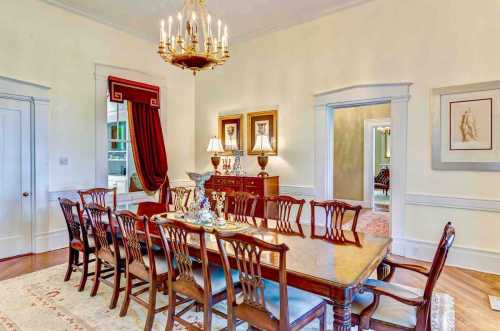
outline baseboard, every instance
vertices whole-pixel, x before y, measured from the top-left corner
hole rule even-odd
[[[459,267],[489,273],[500,275],[500,252],[494,252],[473,248],[457,246],[453,246],[450,251],[446,265]],[[392,249],[392,253],[414,259],[426,261],[432,261],[438,244],[421,240],[397,238],[394,238]]]
[[[33,249],[34,253],[40,253],[54,250],[62,248],[68,246],[68,238],[67,229],[65,228],[63,229],[55,230],[44,233],[36,234],[35,237],[35,244]]]

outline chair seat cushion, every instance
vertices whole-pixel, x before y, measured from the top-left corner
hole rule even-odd
[[[209,268],[210,276],[211,278],[212,294],[216,294],[222,292],[226,290],[226,281],[224,272],[223,268],[214,265],[210,265]],[[193,264],[193,273],[196,283],[202,287],[204,287],[204,279],[201,264]],[[239,278],[238,271],[232,269],[231,271],[233,282],[235,284],[239,282]]]
[[[168,272],[168,267],[167,262],[164,256],[162,255],[156,255],[155,253],[155,262],[156,272],[158,275],[163,274]],[[150,265],[148,255],[147,257],[147,254],[143,256],[144,261],[146,266],[149,268]],[[175,259],[174,262],[174,268],[176,267],[175,264]]]
[[[289,321],[292,324],[304,315],[324,302],[322,297],[312,294],[294,287],[289,286],[287,287],[288,297]],[[264,280],[264,287],[266,307],[278,320],[280,316],[280,292],[279,283],[268,280]]]
[[[406,305],[386,296],[381,296],[379,305],[372,317],[372,319],[399,326],[414,328],[416,325],[416,308],[410,305]],[[373,279],[370,279],[365,282],[367,285],[380,287],[391,293],[407,298],[416,298],[420,297],[420,294],[414,292],[407,288],[397,284],[385,282]],[[352,307],[352,313],[358,315],[368,306],[373,302],[373,294],[369,292],[365,292],[361,294],[357,294],[353,300]]]

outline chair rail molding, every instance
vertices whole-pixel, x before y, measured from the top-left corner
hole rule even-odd
[[[460,209],[493,212],[500,212],[500,199],[488,199],[467,197],[459,196],[437,195],[421,193],[407,193],[406,198],[406,204],[413,205],[418,205],[436,207]]]
[[[405,211],[407,142],[407,116],[411,82],[406,82],[400,83],[354,85],[338,89],[316,93],[314,97],[315,148],[314,181],[316,199],[332,199],[334,190],[333,173],[334,158],[333,151],[333,126],[335,109],[385,103],[390,103],[391,113],[392,156],[391,191],[391,236],[396,239],[404,236]]]

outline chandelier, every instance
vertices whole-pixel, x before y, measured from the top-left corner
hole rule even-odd
[[[166,62],[184,69],[191,69],[194,75],[199,70],[213,69],[218,65],[222,65],[229,58],[228,41],[228,31],[227,24],[222,28],[222,21],[218,18],[215,29],[215,36],[212,30],[212,16],[206,12],[205,0],[185,0],[183,9],[178,13],[176,23],[171,15],[168,19],[167,31],[165,31],[165,21],[161,20],[160,41],[158,52]],[[176,32],[173,24],[177,27]]]

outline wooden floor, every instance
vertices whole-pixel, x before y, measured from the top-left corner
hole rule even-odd
[[[500,312],[495,312],[490,309],[487,294],[500,296],[500,276],[471,271],[453,267],[446,267],[437,284],[437,291],[448,293],[455,298],[456,322],[456,330],[473,331],[477,330],[484,331],[500,331]],[[3,280],[39,270],[66,262],[67,258],[67,250],[63,249],[46,253],[15,258],[0,262],[0,280]],[[410,286],[423,288],[425,281],[423,276],[402,270],[395,273],[394,282]],[[415,263],[411,260],[400,258],[400,261]]]

